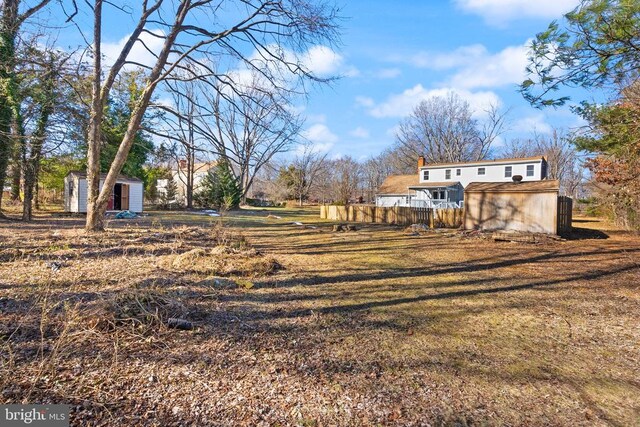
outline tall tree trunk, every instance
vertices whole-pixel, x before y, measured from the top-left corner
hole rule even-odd
[[[193,208],[194,181],[195,167],[195,145],[194,119],[194,112],[195,106],[190,100],[189,105],[189,109],[187,119],[188,132],[187,139],[186,150],[185,150],[187,158],[186,195],[186,207],[190,209]]]
[[[11,173],[11,189],[10,196],[12,201],[20,201],[20,195],[22,176],[22,157],[21,149],[22,141],[14,141],[14,155],[12,160]]]
[[[103,97],[101,91],[101,35],[102,13],[103,0],[96,0],[94,6],[94,38],[92,96],[88,132],[87,177],[87,211],[86,230],[91,231],[104,230],[104,215],[100,215],[98,200],[100,189],[100,162],[101,128],[103,112]]]
[[[43,79],[42,90],[40,98],[40,115],[37,120],[35,128],[29,139],[30,151],[27,158],[26,149],[22,168],[24,173],[24,188],[23,211],[22,217],[23,221],[32,221],[32,205],[38,174],[43,147],[50,115],[53,113],[55,91],[55,69],[54,60],[52,57],[49,67]],[[26,138],[25,140],[25,149],[26,147]]]
[[[193,196],[194,178],[195,160],[195,156],[192,148],[188,148],[186,151],[187,157],[187,162],[186,181],[187,179],[186,188],[186,207],[190,209],[193,207]]]
[[[3,192],[7,175],[7,169],[12,150],[12,125],[14,121],[15,101],[16,90],[14,70],[15,64],[15,42],[17,27],[19,0],[4,0],[2,7],[2,17],[0,23],[0,214],[2,201]]]
[[[39,166],[36,172],[35,182],[35,186],[33,200],[34,209],[39,210],[40,208],[40,199],[39,201],[40,193],[39,176],[40,172],[40,168]]]

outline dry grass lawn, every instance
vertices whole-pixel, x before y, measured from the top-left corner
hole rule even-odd
[[[589,425],[640,426],[640,237],[609,228],[604,222],[584,218],[573,225],[581,228],[573,240],[533,245],[464,237],[451,231],[406,236],[401,228],[369,225],[355,232],[332,233],[331,223],[319,221],[316,210],[286,210],[269,219],[270,211],[255,210],[238,213],[223,220],[182,213],[154,213],[139,220],[113,221],[105,234],[85,235],[80,219],[43,216],[31,224],[0,220],[0,403],[52,402],[72,404],[72,425],[138,426],[219,425],[309,426],[398,425]],[[185,319],[195,326],[192,331],[167,328],[167,318]],[[294,225],[297,220],[314,227]]]

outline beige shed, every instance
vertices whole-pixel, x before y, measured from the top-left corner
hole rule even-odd
[[[571,220],[569,207],[568,212],[569,218],[559,218],[559,203],[562,216],[567,215],[566,201],[572,199],[558,197],[559,189],[559,180],[543,180],[541,181],[515,182],[478,182],[470,183],[465,189],[465,212],[464,225],[465,229],[498,230],[510,230],[553,234],[557,234],[566,228],[566,222]]]

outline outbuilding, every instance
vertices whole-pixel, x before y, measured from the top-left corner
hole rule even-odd
[[[542,180],[523,182],[472,182],[465,189],[465,204],[464,225],[465,229],[495,230],[511,230],[523,232],[558,234],[570,229],[571,223],[571,199],[566,197],[558,197],[559,191],[559,180]]]
[[[112,191],[107,210],[112,211],[122,211],[129,210],[138,213],[143,212],[143,196],[144,188],[142,180],[137,178],[119,175]],[[71,171],[65,178],[64,206],[66,212],[86,213],[88,192],[86,172],[78,171]],[[102,189],[106,175],[101,173],[100,180],[100,189]]]

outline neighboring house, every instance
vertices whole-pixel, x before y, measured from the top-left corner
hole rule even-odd
[[[462,207],[464,203],[464,189],[472,182],[511,182],[513,176],[520,175],[523,181],[539,181],[545,179],[547,175],[547,163],[545,157],[537,157],[491,160],[485,160],[473,162],[449,163],[426,164],[423,156],[418,158],[418,173],[414,175],[398,175],[388,177],[381,186],[376,197],[376,206],[405,206],[447,208],[455,208]]]
[[[140,179],[119,175],[112,191],[107,210],[112,211],[128,210],[139,213],[143,211],[143,199],[144,187],[143,183]],[[86,172],[76,171],[71,171],[65,178],[64,183],[65,187],[64,194],[64,206],[66,212],[72,212],[87,213],[87,200],[88,192]],[[102,189],[106,175],[101,173],[100,180],[100,189]]]
[[[186,204],[187,184],[187,164],[186,160],[179,160],[178,167],[171,170],[172,177],[177,187],[177,193],[175,202]],[[217,163],[215,160],[210,162],[205,162],[195,163],[194,167],[193,182],[193,194],[196,195],[206,175],[216,167]],[[157,182],[157,187],[158,195],[166,194],[166,187],[169,179],[159,179]]]

